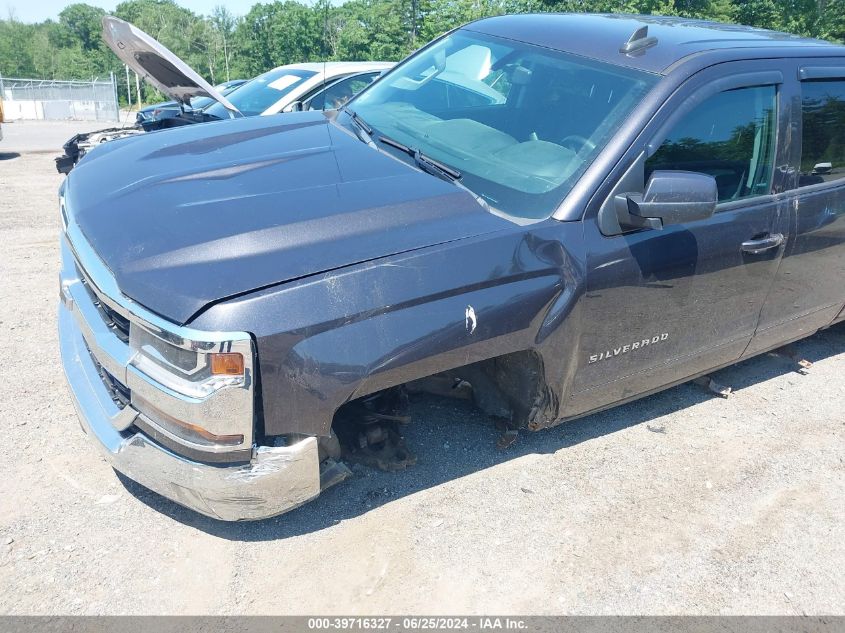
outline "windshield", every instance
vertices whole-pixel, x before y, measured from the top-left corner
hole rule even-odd
[[[228,96],[229,101],[245,116],[258,116],[295,88],[316,74],[312,71],[281,68],[260,75],[237,89]],[[204,110],[206,114],[224,119],[229,117],[228,110],[219,103],[215,102]]]
[[[375,130],[374,136],[383,135],[422,152],[462,173],[461,183],[486,200],[494,208],[517,217],[538,219],[550,216],[579,177],[646,92],[657,80],[657,76],[514,41],[460,30],[424,50],[363,92],[349,106]]]
[[[200,96],[198,97],[194,97],[190,100],[192,109],[196,110],[200,110],[208,106],[213,103],[216,103],[215,99],[205,96]],[[214,87],[223,96],[227,96],[234,91],[246,83],[244,82],[240,82],[232,85],[221,84]]]

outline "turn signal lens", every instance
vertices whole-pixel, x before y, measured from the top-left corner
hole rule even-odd
[[[238,446],[243,443],[245,437],[241,434],[232,434],[220,435],[212,433],[198,425],[180,421],[155,407],[145,399],[133,393],[133,403],[151,422],[174,435],[181,440],[207,446]],[[144,425],[144,420],[140,419],[139,424]]]
[[[244,371],[244,361],[243,356],[239,353],[209,353],[212,375],[221,375],[236,376],[243,375]]]
[[[169,421],[187,432],[186,434],[189,439],[192,434],[212,444],[227,445],[238,445],[242,443],[244,438],[243,435],[217,435],[211,433],[199,426],[179,421],[168,416]]]

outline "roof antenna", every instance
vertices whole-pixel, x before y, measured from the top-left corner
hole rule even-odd
[[[633,55],[643,54],[645,50],[656,45],[658,41],[657,37],[648,37],[648,24],[636,29],[627,42],[620,47],[619,52],[624,54]]]

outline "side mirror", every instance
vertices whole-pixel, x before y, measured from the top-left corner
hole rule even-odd
[[[303,103],[300,101],[294,101],[284,108],[284,112],[298,112],[303,110]]]
[[[667,225],[687,223],[709,218],[714,213],[718,199],[718,192],[715,177],[700,173],[681,171],[654,171],[648,181],[643,194],[634,193],[620,194],[616,196],[614,202],[620,225],[626,228],[644,228],[661,229]]]

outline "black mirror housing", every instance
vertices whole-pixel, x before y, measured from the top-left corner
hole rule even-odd
[[[620,225],[627,228],[646,228],[661,229],[667,225],[688,223],[709,218],[714,213],[718,199],[718,192],[715,178],[709,175],[695,172],[679,171],[653,171],[642,194],[629,193],[616,196],[615,205]]]

